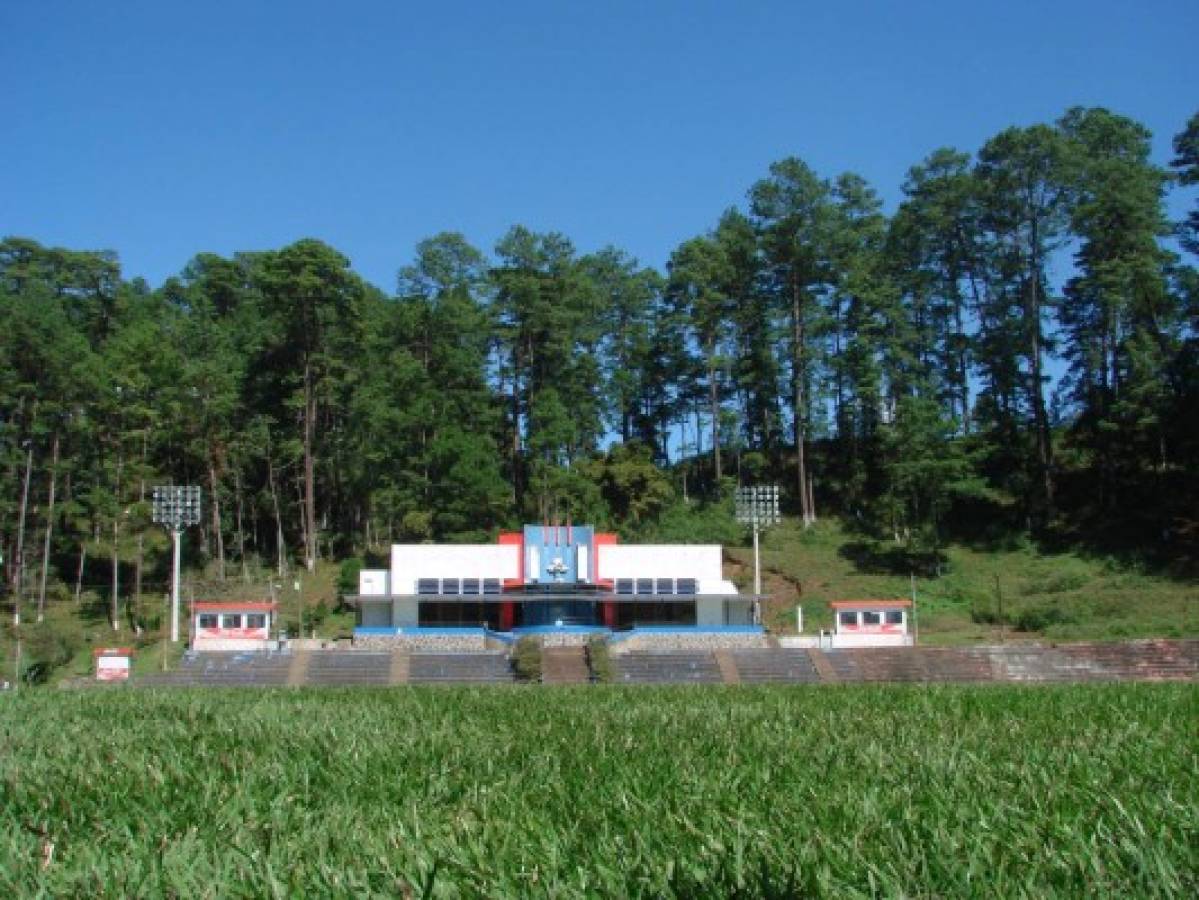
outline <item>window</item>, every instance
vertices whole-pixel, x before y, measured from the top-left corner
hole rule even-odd
[[[201,614],[198,619],[199,627],[205,629],[214,629],[218,627],[218,616],[214,614]]]
[[[841,611],[838,615],[838,621],[840,626],[856,626],[858,623],[856,611]]]
[[[466,578],[462,580],[462,594],[476,595],[480,593],[480,580],[477,578]]]
[[[863,611],[862,616],[862,621],[864,625],[869,625],[876,626],[882,624],[882,613],[877,611]]]
[[[248,614],[246,618],[246,627],[252,629],[261,629],[266,627],[266,615],[261,613],[255,614]]]
[[[640,578],[636,580],[636,594],[652,594],[654,589],[654,580],[651,578]]]
[[[222,618],[221,626],[226,629],[240,629],[242,626],[242,614],[224,614],[220,617]]]
[[[891,625],[903,625],[903,610],[888,610],[885,615],[886,624]]]
[[[437,594],[439,591],[439,586],[438,579],[422,578],[417,580],[417,594]]]
[[[482,583],[484,594],[500,594],[500,583],[499,579],[491,578],[485,578]]]
[[[443,579],[441,585],[441,594],[459,594],[461,591],[461,587],[460,580],[456,578],[450,579]]]
[[[615,583],[615,589],[617,594],[626,595],[630,595],[634,593],[634,583],[632,579],[626,578],[618,578]]]
[[[677,579],[677,593],[681,595],[693,595],[697,593],[697,580],[692,578]]]
[[[673,580],[666,578],[659,578],[656,582],[656,594],[674,594],[674,589]]]

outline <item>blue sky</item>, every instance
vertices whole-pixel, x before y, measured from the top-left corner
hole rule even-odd
[[[400,2],[70,2],[9,0],[0,5],[0,234],[29,236],[48,244],[118,251],[127,276],[142,275],[157,285],[197,252],[269,249],[305,236],[321,237],[348,255],[359,272],[389,292],[418,239],[456,229],[486,251],[514,223],[563,232],[584,252],[612,243],[659,267],[677,243],[709,228],[777,158],[797,154],[825,176],[852,169],[867,177],[893,209],[906,168],[940,145],[972,151],[1005,126],[1053,120],[1071,105],[1103,105],[1137,119],[1154,131],[1156,158],[1168,162],[1171,138],[1199,107],[1199,2],[830,3]],[[1193,200],[1177,194],[1170,203],[1176,214]]]

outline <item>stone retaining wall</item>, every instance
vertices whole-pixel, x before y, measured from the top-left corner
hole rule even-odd
[[[609,642],[610,654],[617,655],[630,652],[659,651],[712,651],[717,650],[765,648],[769,646],[767,635],[754,633],[735,633],[698,633],[694,634],[676,633],[654,633],[636,634],[622,640]]]
[[[385,651],[404,650],[417,653],[482,653],[488,651],[487,640],[482,634],[457,636],[453,635],[431,635],[400,634],[396,635],[372,635],[355,638],[355,648],[363,650]]]

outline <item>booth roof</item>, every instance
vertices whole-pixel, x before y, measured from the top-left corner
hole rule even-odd
[[[248,611],[252,612],[259,611],[274,611],[278,604],[268,601],[197,601],[193,604],[196,610],[229,611]]]
[[[907,608],[912,606],[912,601],[904,599],[894,599],[890,600],[846,600],[830,601],[829,606],[834,609],[888,609]]]

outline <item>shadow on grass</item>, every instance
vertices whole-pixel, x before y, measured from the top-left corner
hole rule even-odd
[[[939,577],[944,571],[948,559],[941,551],[916,551],[902,546],[888,545],[878,541],[858,540],[844,543],[838,550],[839,555],[851,562],[861,574],[899,575],[913,574],[924,577]]]

